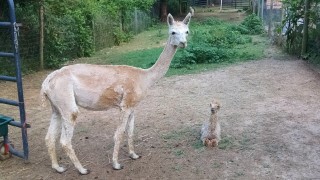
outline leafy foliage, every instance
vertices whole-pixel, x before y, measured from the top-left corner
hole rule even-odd
[[[287,38],[286,43],[286,51],[292,54],[299,54],[301,49],[302,33],[303,25],[300,23],[298,23],[299,19],[303,18],[304,14],[303,6],[304,4],[304,0],[296,0],[290,1],[287,0],[283,1],[285,7],[286,15],[284,20],[283,21],[283,25],[286,29],[286,30],[285,34]]]
[[[242,25],[238,26],[240,31],[244,34],[250,34],[254,35],[255,34],[259,34],[263,33],[264,30],[262,21],[257,15],[253,14],[247,16],[241,24]]]
[[[283,0],[283,4],[285,8],[286,14],[281,26],[286,28],[285,36],[286,34],[286,43],[285,47],[286,51],[292,54],[300,55],[301,50],[302,46],[303,28],[304,17],[305,11],[305,0]],[[319,50],[320,46],[320,29],[319,27],[320,21],[319,22],[320,17],[319,0],[309,0],[311,6],[309,10],[309,17],[310,23],[309,21],[308,36],[309,34],[308,41],[309,41],[307,45],[308,52],[307,57],[309,54],[313,60],[320,62],[320,54]]]
[[[27,60],[23,57],[24,61],[23,66],[36,70],[39,66],[39,33],[39,9],[42,4],[44,8],[44,38],[44,54],[45,68],[58,68],[66,62],[74,58],[91,56],[96,49],[100,49],[107,46],[97,48],[95,43],[99,40],[99,44],[117,45],[123,42],[127,42],[133,37],[132,33],[132,14],[133,10],[138,9],[144,11],[149,11],[155,0],[101,0],[97,1],[87,0],[67,0],[63,1],[53,0],[47,0],[43,1],[35,0],[26,1],[22,0],[15,0],[17,20],[24,25],[20,30],[21,34],[19,41],[23,44],[31,44],[36,48],[31,48],[30,52],[23,52],[23,54],[34,55]],[[0,18],[3,20],[2,16],[8,14],[7,6],[0,7],[1,11]],[[101,40],[99,39],[109,39],[106,41],[114,41],[111,43]],[[4,0],[0,0],[0,5]],[[4,72],[1,67],[0,72]],[[96,22],[100,23],[97,26]]]
[[[250,31],[244,26],[231,24],[225,22],[214,19],[209,19],[204,21],[193,26],[192,36],[189,42],[189,46],[181,51],[177,53],[177,54],[172,63],[172,67],[177,68],[190,67],[188,66],[193,64],[214,63],[219,63],[229,61],[240,55],[235,50],[235,46],[243,44],[252,43],[252,38],[246,34]]]
[[[54,68],[58,67],[66,61],[71,58],[78,57],[89,56],[93,53],[94,49],[92,35],[92,29],[91,24],[94,14],[94,8],[95,4],[90,1],[84,1],[80,0],[76,1],[64,1],[64,3],[57,3],[53,0],[45,2],[46,14],[45,43],[47,48],[46,49],[46,56],[50,58],[47,61],[47,66]]]

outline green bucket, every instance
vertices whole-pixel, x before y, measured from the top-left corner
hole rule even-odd
[[[5,116],[0,114],[0,136],[6,136],[8,133],[8,126],[9,122],[13,120],[11,117]]]

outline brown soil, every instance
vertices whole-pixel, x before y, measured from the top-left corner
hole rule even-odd
[[[136,117],[135,140],[136,150],[143,158],[134,161],[128,158],[126,142],[123,143],[119,157],[125,168],[119,171],[112,170],[111,161],[113,146],[113,134],[118,121],[119,113],[115,110],[104,112],[94,112],[81,109],[73,140],[73,145],[80,160],[85,167],[92,171],[89,175],[81,176],[75,169],[59,145],[58,152],[61,164],[69,168],[64,174],[58,174],[52,170],[44,139],[49,122],[50,108],[40,108],[39,93],[41,83],[49,72],[45,71],[29,75],[24,77],[24,88],[27,114],[28,120],[32,127],[28,132],[30,151],[30,162],[26,165],[22,159],[14,157],[0,163],[0,180],[11,179],[161,179],[312,179],[320,178],[320,124],[320,82],[319,74],[310,69],[308,65],[303,61],[284,56],[277,56],[258,61],[254,61],[233,65],[216,70],[199,74],[169,77],[164,78],[149,91],[147,96],[136,109]],[[221,122],[222,140],[218,148],[206,148],[201,145],[199,132],[202,122],[208,118],[210,114],[209,104],[213,98],[219,99],[222,105],[218,115]],[[0,83],[1,97],[15,98],[15,85],[11,83]],[[12,143],[21,150],[21,138],[18,129],[10,127],[10,135]],[[16,112],[14,107],[0,105],[2,114],[15,116]]]

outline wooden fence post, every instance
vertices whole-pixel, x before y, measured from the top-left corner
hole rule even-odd
[[[272,30],[273,22],[272,24],[273,16],[273,6],[274,0],[271,0],[270,9],[269,7],[269,12],[268,27],[268,33],[269,39],[272,35]]]
[[[305,7],[304,15],[305,19],[304,17],[303,32],[302,46],[301,50],[301,56],[304,56],[306,54],[307,50],[308,37],[308,33],[309,17],[310,2],[309,0],[305,0],[305,5],[304,9]]]
[[[42,0],[40,2],[40,9],[39,13],[40,23],[39,32],[40,30],[40,34],[39,51],[40,68],[42,71],[44,68],[44,1]]]

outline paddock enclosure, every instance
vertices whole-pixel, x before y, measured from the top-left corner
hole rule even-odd
[[[137,153],[143,155],[141,159],[134,161],[128,158],[126,142],[123,142],[118,159],[126,168],[120,171],[112,171],[111,160],[113,148],[113,136],[119,115],[118,111],[96,112],[81,110],[74,135],[73,144],[76,152],[83,165],[91,170],[90,175],[80,176],[64,153],[61,148],[57,148],[61,164],[69,168],[65,173],[59,174],[53,171],[44,140],[50,117],[50,108],[40,108],[39,94],[40,86],[49,71],[36,73],[24,77],[24,85],[27,114],[31,121],[32,127],[28,132],[30,151],[29,159],[30,163],[26,164],[19,158],[14,157],[6,161],[0,162],[0,169],[1,179],[143,179],[262,179],[278,178],[283,179],[293,179],[316,178],[320,176],[319,165],[319,113],[320,87],[319,74],[311,69],[305,62],[287,56],[277,55],[276,49],[271,49],[268,54],[274,55],[262,60],[247,62],[200,74],[168,77],[164,78],[149,91],[147,96],[140,104],[136,110],[135,144]],[[219,113],[222,139],[218,148],[208,149],[203,147],[200,140],[200,129],[202,122],[210,116],[208,105],[213,97],[220,100],[222,107]],[[14,96],[13,90],[14,86],[8,83],[0,83],[1,92],[9,96]],[[19,135],[13,135],[11,139],[18,146]],[[2,111],[10,113],[10,108],[6,106],[1,106]],[[17,129],[9,129],[14,134]]]
[[[104,112],[81,109],[78,117],[73,140],[73,145],[80,162],[92,172],[86,176],[81,176],[61,148],[57,145],[57,152],[60,164],[68,168],[63,174],[56,173],[51,167],[51,163],[44,140],[49,124],[51,112],[50,105],[42,108],[39,95],[42,82],[51,71],[47,70],[33,73],[22,77],[23,83],[24,101],[26,109],[26,117],[32,128],[28,129],[29,158],[27,163],[22,159],[15,156],[4,161],[0,161],[0,180],[71,179],[245,179],[316,179],[320,177],[320,141],[320,77],[318,71],[313,69],[304,61],[283,54],[275,47],[271,47],[265,50],[265,58],[261,60],[244,62],[197,74],[166,77],[162,79],[147,92],[147,96],[139,105],[135,111],[135,151],[143,158],[133,161],[128,157],[126,141],[122,143],[119,155],[119,161],[124,166],[124,170],[116,171],[112,169],[113,136],[119,121],[119,113],[116,109]],[[203,146],[200,137],[200,129],[203,122],[209,118],[210,114],[209,105],[213,98],[219,99],[222,106],[219,111],[218,116],[221,126],[221,140],[218,148],[207,148]],[[16,83],[0,81],[0,95],[10,99],[15,99],[17,95]],[[9,126],[10,140],[17,149],[22,149],[21,129]],[[0,103],[0,113],[15,117],[19,116],[19,112],[16,108]],[[221,18],[237,22],[244,14],[236,13],[234,17],[223,17],[220,13]]]

